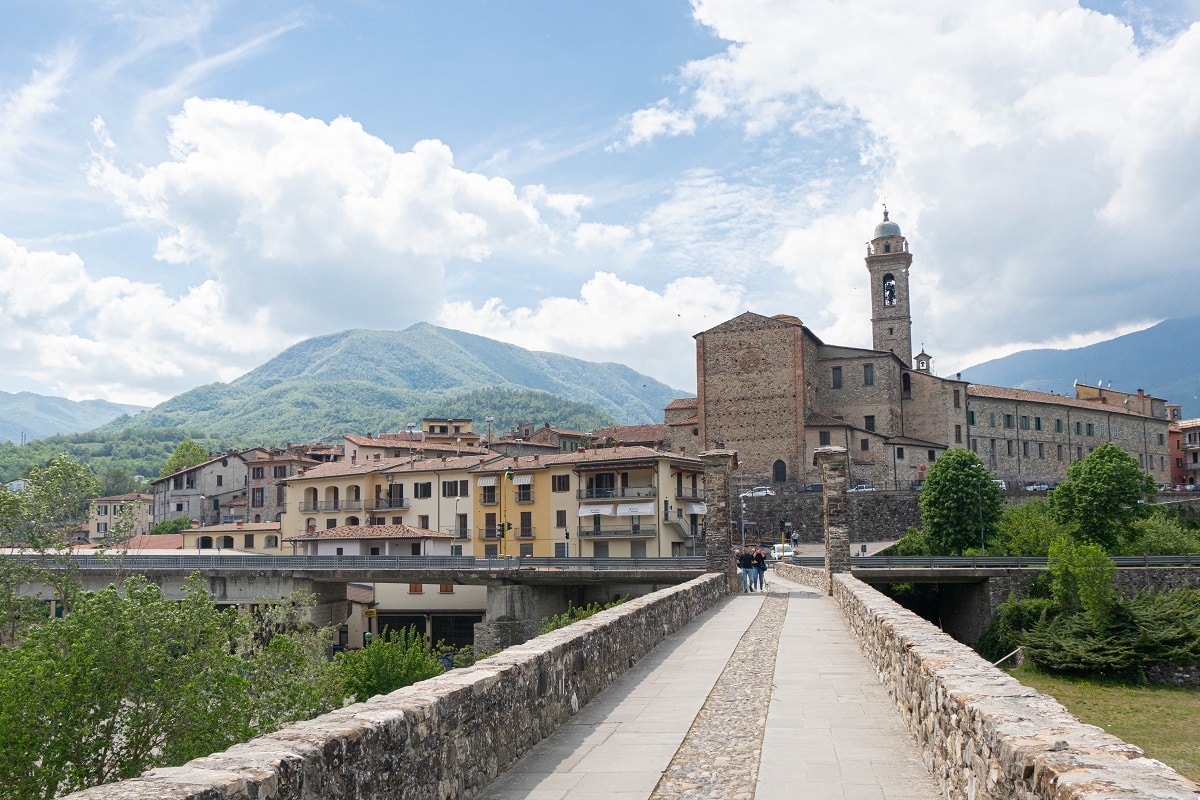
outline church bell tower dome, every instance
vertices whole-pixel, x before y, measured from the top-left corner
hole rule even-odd
[[[908,366],[912,366],[911,317],[909,297],[909,270],[912,260],[907,241],[903,236],[899,224],[890,220],[885,206],[882,221],[874,228],[874,235],[867,247],[866,265],[871,277],[873,349],[894,354]]]

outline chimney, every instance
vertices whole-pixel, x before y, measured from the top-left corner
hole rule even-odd
[[[245,522],[244,520],[240,519],[236,521],[236,527],[240,529],[244,526]]]

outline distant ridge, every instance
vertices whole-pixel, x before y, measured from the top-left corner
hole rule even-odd
[[[215,436],[231,436],[268,441],[303,441],[338,437],[345,433],[396,431],[426,416],[493,417],[498,431],[521,420],[584,429],[615,424],[661,423],[664,405],[686,394],[620,364],[591,362],[556,354],[529,350],[476,335],[420,323],[401,331],[350,330],[304,340],[228,384],[211,384],[186,392],[134,417],[115,420],[104,429],[184,427],[204,430]]]
[[[7,441],[20,444],[23,439],[27,441],[56,435],[81,432],[91,430],[123,415],[137,413],[145,409],[141,406],[117,404],[102,400],[73,401],[62,397],[46,396],[27,392],[11,393],[0,391],[0,442]]]
[[[1195,344],[1200,325],[1200,316],[1166,320],[1150,328],[1084,347],[1072,349],[1038,349],[1019,352],[962,370],[963,379],[976,383],[1072,395],[1075,381],[1094,386],[1099,383],[1121,391],[1134,392],[1139,388],[1156,397],[1182,405],[1184,418],[1200,416],[1200,348]]]

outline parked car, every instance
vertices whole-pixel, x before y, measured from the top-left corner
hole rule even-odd
[[[774,496],[776,491],[764,486],[759,486],[742,493],[740,496],[741,498]]]
[[[771,559],[775,561],[790,559],[794,554],[793,547],[789,544],[777,544],[772,545]]]
[[[1007,490],[1007,485],[1005,481],[1000,479],[993,479],[991,482],[995,484],[1003,491]]]
[[[1046,482],[1035,482],[1028,484],[1024,487],[1026,491],[1048,491],[1050,487]]]
[[[873,492],[876,490],[872,484],[859,484],[845,491],[849,492]]]

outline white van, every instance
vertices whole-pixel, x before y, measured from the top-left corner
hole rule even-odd
[[[793,556],[794,555],[793,548],[790,544],[774,544],[772,547],[772,552],[771,557],[773,561],[784,560]]]

